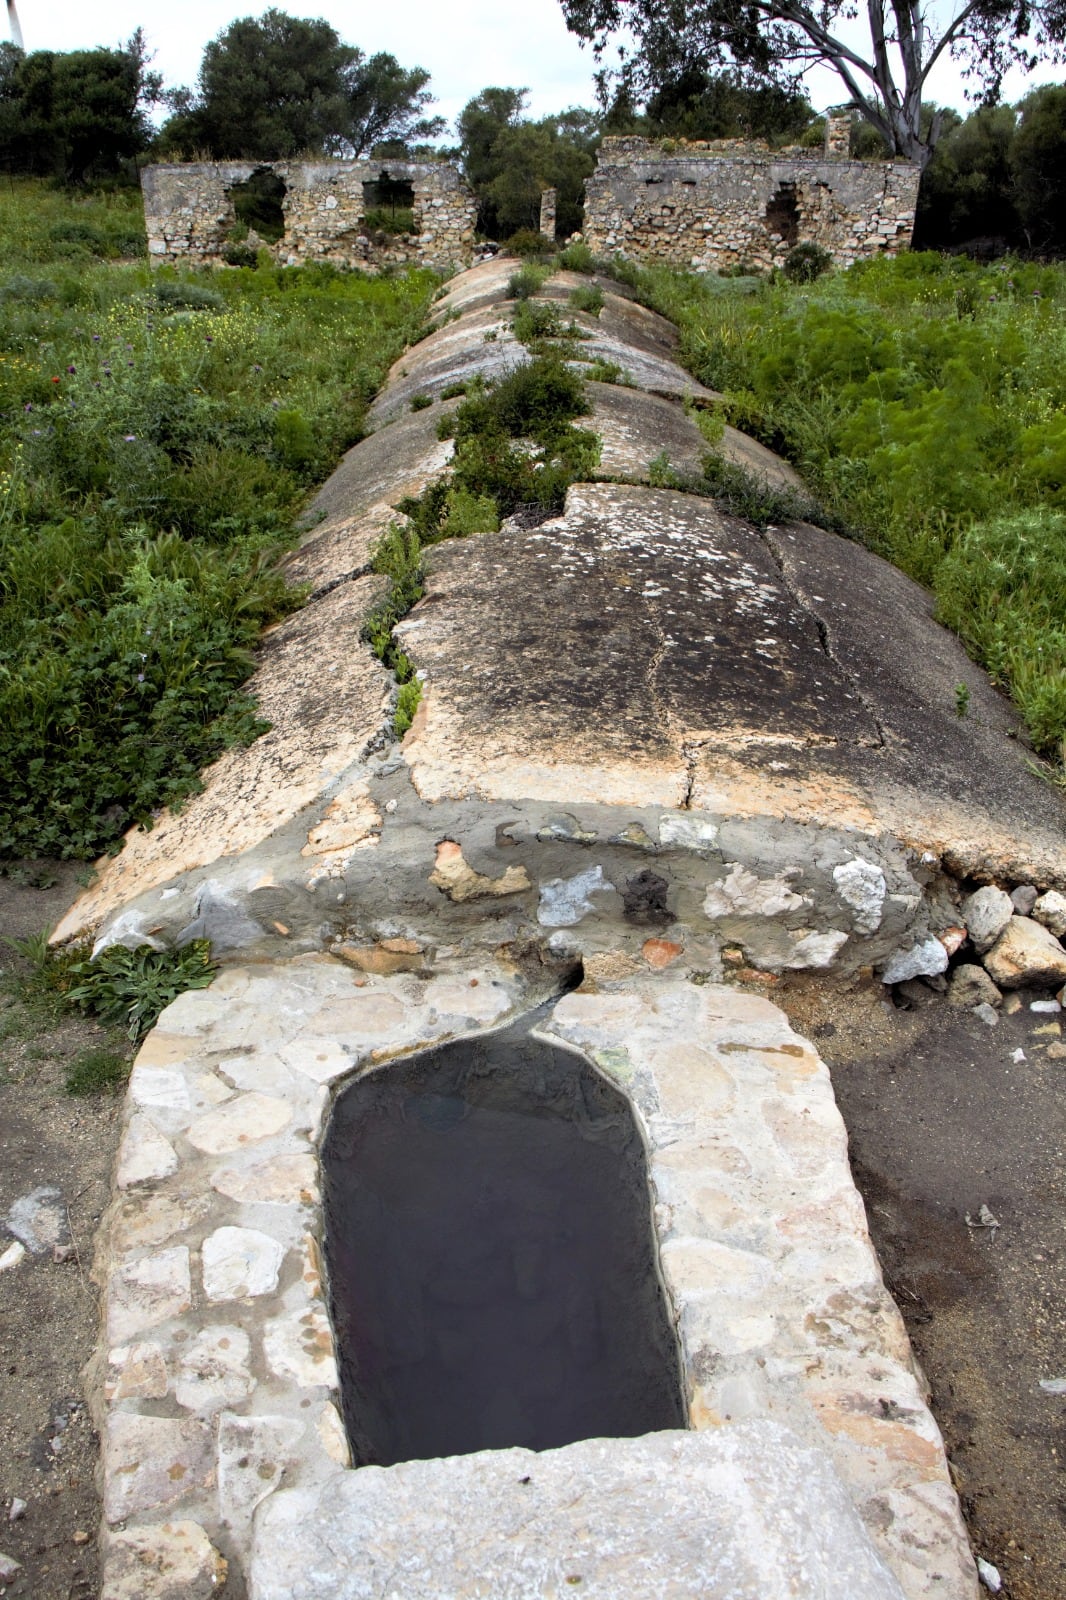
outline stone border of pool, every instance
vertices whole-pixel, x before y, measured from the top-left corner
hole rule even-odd
[[[450,1469],[461,1484],[479,1462],[502,1471],[515,1451],[352,1473],[338,1409],[337,1370],[319,1262],[318,1150],[334,1093],[355,1075],[435,1043],[511,1022],[542,1000],[516,968],[492,963],[421,976],[366,976],[325,955],[225,970],[209,990],[186,993],[169,1007],[139,1053],[131,1078],[113,1202],[102,1230],[97,1272],[105,1292],[105,1338],[89,1382],[102,1440],[104,1600],[193,1600],[216,1592],[227,1571],[243,1574],[253,1600],[305,1593],[299,1545],[284,1534],[294,1515],[306,1533],[367,1473],[401,1487],[416,1467]],[[722,1440],[740,1424],[771,1423],[836,1474],[907,1600],[976,1594],[974,1567],[942,1449],[896,1308],[884,1288],[847,1161],[846,1138],[825,1066],[770,1002],[729,987],[651,974],[564,995],[539,1031],[581,1051],[628,1095],[647,1145],[662,1272],[679,1321],[692,1428]],[[389,1594],[372,1571],[342,1551],[345,1593]],[[600,1443],[625,1462],[647,1452],[656,1436]],[[449,1594],[439,1571],[397,1593]]]

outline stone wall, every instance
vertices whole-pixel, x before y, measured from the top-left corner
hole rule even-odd
[[[420,265],[442,270],[470,263],[477,203],[453,166],[442,162],[325,161],[274,163],[267,168],[286,185],[282,205],[285,227],[283,237],[267,247],[281,264],[296,265],[314,260],[373,270],[389,265]],[[150,262],[199,265],[219,263],[237,221],[232,190],[264,167],[250,161],[161,165],[145,168],[141,176]],[[364,185],[377,183],[384,177],[409,184],[413,192],[414,232],[395,234],[366,228]]]
[[[912,164],[893,161],[862,162],[797,148],[772,153],[765,144],[726,140],[718,144],[656,143],[634,138],[605,138],[596,170],[586,185],[585,239],[595,253],[666,262],[685,269],[719,271],[747,264],[764,270],[781,263],[794,244],[810,241],[826,248],[839,266],[882,253],[892,254],[911,242],[920,173]]]

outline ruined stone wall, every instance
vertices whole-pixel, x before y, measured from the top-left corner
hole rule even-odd
[[[286,191],[282,201],[285,235],[267,248],[281,264],[296,265],[311,261],[330,261],[339,266],[377,270],[387,265],[420,265],[442,270],[470,263],[477,202],[452,165],[434,162],[322,161],[270,163],[268,169],[282,179]],[[161,165],[145,168],[141,176],[150,262],[196,265],[219,263],[237,221],[231,190],[264,166],[250,161]],[[364,184],[378,182],[383,176],[410,184],[413,194],[414,233],[394,234],[366,228]]]
[[[780,263],[796,243],[811,241],[829,251],[838,266],[883,253],[893,254],[911,241],[920,173],[915,165],[894,161],[862,162],[797,148],[772,153],[765,144],[730,141],[717,144],[658,144],[635,138],[604,139],[596,171],[586,185],[585,239],[595,253],[666,262],[685,269],[722,271],[745,264],[764,270]]]

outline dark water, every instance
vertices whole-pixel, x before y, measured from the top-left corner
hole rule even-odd
[[[491,1036],[440,1047],[353,1084],[338,1100],[324,1146],[326,1244],[346,1422],[357,1464],[384,1464],[517,1445],[543,1449],[597,1436],[629,1436],[686,1425],[676,1342],[655,1267],[643,1148],[625,1099],[574,1054],[528,1039],[528,1022]]]

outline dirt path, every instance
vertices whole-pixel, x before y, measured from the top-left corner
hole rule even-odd
[[[976,1552],[998,1568],[1008,1600],[1066,1600],[1066,1397],[1041,1390],[1041,1380],[1066,1377],[1066,1114],[1066,1061],[1057,1056],[1061,1022],[1023,1007],[993,1028],[933,997],[909,1012],[891,1008],[880,983],[867,983],[841,995],[798,983],[776,997],[827,1059],[850,1138],[852,1163],[879,1257],[932,1390],[932,1408],[940,1425]],[[985,1204],[1000,1227],[968,1227]]]
[[[19,1200],[43,1188],[60,1192],[40,1209],[43,1233],[54,1218],[60,1244],[29,1252],[17,1266],[0,1273],[0,1347],[4,1353],[0,1391],[0,1551],[22,1567],[0,1594],[24,1600],[94,1600],[98,1593],[97,1536],[99,1505],[95,1481],[97,1446],[83,1391],[81,1372],[96,1343],[98,1294],[90,1278],[95,1227],[107,1201],[118,1123],[119,1098],[113,1095],[69,1096],[64,1087],[69,1062],[88,1047],[111,1041],[95,1024],[74,1018],[46,1027],[13,996],[8,978],[18,964],[8,947],[0,946],[0,1193],[0,1254],[11,1244],[10,1209]],[[32,889],[0,878],[0,939],[25,937],[58,919],[75,892],[73,871],[61,867],[51,889]],[[24,1515],[11,1522],[12,1501],[25,1501]]]

